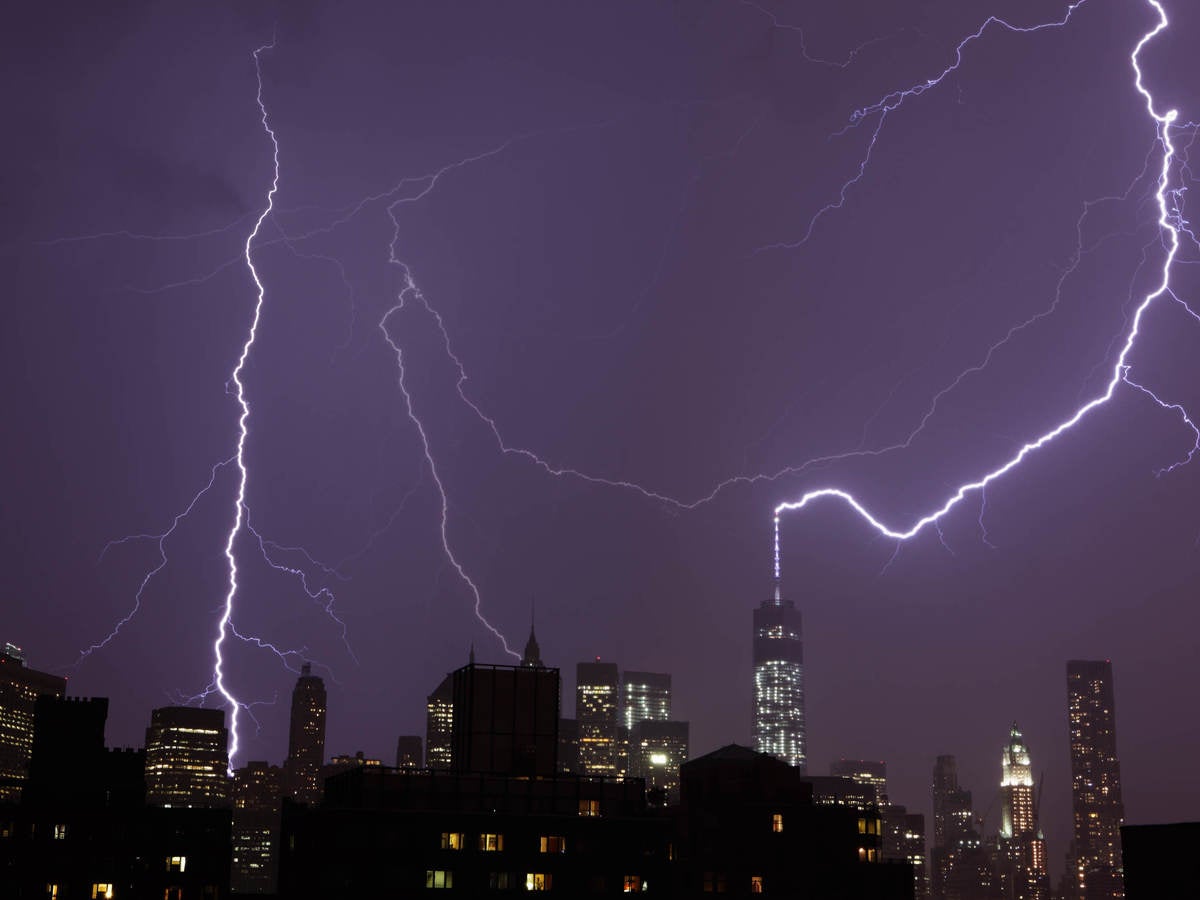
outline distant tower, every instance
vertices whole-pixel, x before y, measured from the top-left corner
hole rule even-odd
[[[622,725],[631,731],[639,721],[669,721],[671,717],[671,675],[667,673],[660,673],[625,671],[622,675],[621,703],[620,716]]]
[[[289,794],[302,803],[315,804],[320,801],[323,788],[319,771],[324,761],[326,710],[326,691],[322,678],[311,674],[311,664],[305,663],[292,694],[288,757],[285,766]]]
[[[1038,826],[1030,755],[1016,722],[1011,725],[1009,739],[1002,752],[1001,813],[1000,841],[1002,852],[1006,855],[1011,882],[1009,895],[1015,900],[1042,900],[1048,895],[1045,844]]]
[[[44,694],[61,697],[65,694],[66,679],[27,668],[20,648],[6,643],[0,650],[0,802],[14,802],[18,800],[25,781],[33,743],[35,702],[38,696]]]
[[[805,771],[807,762],[801,617],[792,602],[782,599],[777,558],[774,597],[765,601],[753,612],[754,714],[754,742],[756,751],[770,754]]]
[[[840,759],[830,765],[830,775],[849,778],[873,791],[875,805],[880,806],[887,804],[887,771],[886,762],[849,759]]]
[[[402,735],[397,739],[396,768],[413,769],[421,769],[423,762],[423,748],[421,735]]]
[[[578,758],[580,774],[613,776],[619,773],[618,732],[618,671],[615,663],[596,662],[582,662],[577,664],[577,692],[576,713],[579,749]]]
[[[520,664],[521,667],[530,668],[543,668],[545,667],[540,656],[540,649],[535,634],[532,607],[531,609],[531,625],[529,638],[525,646],[523,655]]]
[[[933,900],[943,900],[951,883],[951,874],[957,870],[957,881],[961,886],[964,882],[976,887],[966,875],[980,849],[979,835],[975,832],[971,793],[959,786],[956,761],[954,755],[942,755],[937,757],[933,772],[932,798],[933,802],[933,842],[930,854],[930,894]]]
[[[450,769],[453,762],[453,675],[448,673],[437,688],[427,697],[426,712],[425,767],[432,769]]]
[[[1124,819],[1119,761],[1117,756],[1115,726],[1115,702],[1111,661],[1072,660],[1067,663],[1067,677],[1074,825],[1074,838],[1071,855],[1074,884],[1068,900],[1100,898],[1115,900],[1124,896],[1120,827]]]
[[[147,803],[160,806],[204,808],[229,806],[230,785],[228,774],[228,736],[224,710],[189,707],[166,707],[153,710],[145,741],[145,774]]]

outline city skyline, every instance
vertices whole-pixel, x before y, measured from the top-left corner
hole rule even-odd
[[[1178,0],[1161,5],[1172,24],[1148,41],[1160,6],[1148,0],[908,5],[862,0],[812,10],[799,3],[621,3],[443,10],[212,5],[63,17],[23,7],[5,43],[14,139],[4,151],[14,185],[0,251],[13,302],[0,364],[12,398],[10,464],[3,469],[6,633],[34,669],[67,678],[67,694],[116,697],[107,723],[112,744],[141,744],[149,710],[200,702],[224,708],[239,737],[232,765],[278,756],[289,735],[289,695],[306,661],[327,687],[327,750],[392,760],[398,734],[425,734],[425,698],[474,645],[485,663],[515,663],[536,601],[539,654],[562,671],[599,654],[632,671],[673,673],[672,718],[690,723],[690,752],[753,741],[751,620],[777,563],[804,627],[805,754],[812,773],[841,758],[886,760],[892,800],[931,819],[930,768],[950,753],[981,814],[997,792],[996,738],[1015,720],[1046,783],[1042,817],[1054,883],[1075,835],[1063,660],[1115,660],[1122,800],[1128,822],[1182,819],[1200,800],[1185,760],[1200,750],[1200,726],[1163,712],[1187,707],[1200,564],[1194,499],[1200,486],[1185,411],[1200,407],[1194,371],[1197,248],[1184,239],[1174,296],[1149,308],[1113,399],[906,544],[887,539],[832,499],[781,517],[780,558],[773,558],[771,510],[814,489],[842,487],[890,524],[911,523],[1102,391],[1138,303],[1157,287],[1165,253],[1154,117],[1178,108],[1177,146],[1185,156],[1200,112],[1196,17]],[[770,480],[738,481],[691,509],[718,484],[846,454]],[[1190,170],[1168,171],[1184,219]],[[871,105],[911,88],[893,111]]]

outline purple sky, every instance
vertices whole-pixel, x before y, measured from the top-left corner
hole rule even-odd
[[[147,585],[139,612],[106,647],[75,663],[131,609],[140,580],[160,562],[153,539],[102,550],[115,537],[165,531],[236,445],[238,407],[225,388],[253,315],[255,287],[240,253],[271,186],[271,145],[258,117],[253,49],[262,44],[263,97],[280,144],[280,187],[253,259],[266,290],[260,329],[243,377],[252,411],[245,456],[251,524],[266,538],[340,568],[335,579],[292,550],[271,554],[334,592],[347,637],[292,576],[269,569],[246,532],[236,544],[242,574],[234,621],[239,631],[311,656],[330,687],[328,750],[392,758],[397,734],[423,732],[423,698],[475,643],[481,661],[506,661],[440,546],[440,498],[398,388],[396,357],[377,326],[404,286],[389,241],[443,322],[470,379],[462,389],[513,445],[562,466],[694,501],[725,479],[903,442],[941,391],[1017,324],[1059,302],[947,395],[909,447],[726,490],[693,511],[546,471],[499,448],[488,426],[462,401],[435,317],[413,301],[388,320],[448,498],[449,542],[481,592],[484,614],[519,647],[535,600],[543,657],[573,680],[574,662],[596,656],[674,675],[676,715],[691,720],[693,753],[751,739],[750,611],[771,589],[771,508],[823,485],[851,489],[890,524],[904,528],[1105,389],[1129,311],[1158,283],[1164,259],[1153,192],[1162,157],[1128,57],[1156,17],[1146,0],[1087,0],[1064,28],[1023,35],[990,28],[944,81],[888,116],[863,177],[795,249],[758,249],[798,239],[859,167],[877,118],[834,138],[854,110],[941,73],[959,41],[994,13],[1021,25],[1062,18],[1063,2],[637,3],[580,4],[208,5],[24,7],[5,34],[3,263],[9,300],[0,356],[9,402],[3,488],[3,639],[25,646],[31,666],[70,673],[72,693],[111,696],[109,743],[139,744],[151,708],[204,690],[228,574],[222,552],[233,514],[236,467],[226,466],[164,544],[170,561]],[[953,752],[982,813],[993,801],[1008,723],[1019,721],[1046,787],[1042,811],[1055,870],[1068,847],[1070,812],[1064,661],[1113,659],[1127,814],[1132,823],[1195,818],[1200,727],[1193,687],[1200,521],[1196,467],[1155,474],[1188,454],[1194,437],[1180,417],[1124,384],[1106,406],[988,489],[983,532],[978,493],[912,541],[897,548],[834,500],[783,518],[783,586],[804,612],[811,771],[841,756],[887,760],[893,800],[927,813],[933,757]],[[1198,404],[1200,325],[1167,298],[1153,304],[1130,360],[1132,378],[1174,403]],[[255,710],[240,758],[283,759],[291,674],[266,650],[230,644],[228,683]],[[1198,120],[1200,10],[1175,0],[1169,29],[1141,57],[1159,106]],[[336,228],[287,244],[279,239],[329,227],[361,199],[478,156],[388,196],[413,202],[370,201]],[[1197,247],[1185,243],[1171,278],[1180,300],[1195,299]]]

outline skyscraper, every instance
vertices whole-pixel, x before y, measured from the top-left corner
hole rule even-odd
[[[597,661],[577,663],[577,688],[576,719],[578,724],[579,768],[581,774],[611,776],[618,774],[618,672],[616,664]]]
[[[152,710],[151,724],[146,732],[146,756],[145,771],[147,802],[153,805],[197,808],[228,807],[230,793],[227,746],[228,740],[224,710],[187,707],[167,707]]]
[[[937,757],[933,772],[933,784],[932,788],[934,839],[931,850],[930,893],[933,900],[945,900],[954,869],[959,869],[957,882],[964,882],[970,858],[976,855],[980,847],[979,837],[974,828],[971,793],[961,788],[958,781],[956,760],[953,755],[942,755]]]
[[[0,651],[0,802],[17,801],[26,778],[34,734],[34,711],[36,698],[42,694],[62,697],[65,692],[66,679],[27,668],[20,648],[6,643]]]
[[[453,761],[453,674],[447,674],[434,692],[427,697],[426,716],[425,762],[428,769],[450,769]]]
[[[326,691],[322,678],[311,674],[311,664],[305,663],[293,691],[291,707],[288,756],[285,765],[286,787],[289,795],[301,802],[312,804],[319,802],[324,788],[319,774],[324,760],[326,709]]]
[[[850,778],[863,786],[871,788],[874,792],[876,806],[887,804],[886,763],[882,761],[876,761],[845,759],[841,759],[831,764],[830,769],[830,775]]]
[[[644,720],[657,721],[667,721],[671,719],[671,676],[667,673],[658,673],[627,671],[622,674],[620,716],[622,725],[631,731],[637,723]]]
[[[1111,661],[1074,660],[1067,663],[1067,683],[1072,779],[1074,837],[1070,858],[1076,884],[1071,898],[1115,900],[1124,896],[1120,828],[1123,821],[1123,808],[1119,762],[1116,749],[1114,688]]]
[[[263,761],[251,761],[234,772],[232,827],[232,863],[231,886],[233,891],[244,894],[274,894],[276,886],[278,853],[277,838],[280,826],[281,798],[283,791],[283,771]]]
[[[413,769],[423,768],[423,753],[422,738],[418,735],[402,735],[397,739],[396,768]]]
[[[453,709],[452,722],[453,768],[461,772],[494,773],[515,776],[552,776],[556,773],[559,715],[559,670],[547,667],[482,665],[472,662],[452,673]]]
[[[1016,722],[1011,725],[1008,743],[1002,749],[1002,759],[1000,849],[1005,863],[1006,877],[1010,879],[1008,894],[1014,900],[1043,900],[1048,894],[1045,844],[1037,820],[1037,810],[1030,755]]]
[[[773,599],[765,601],[753,612],[754,716],[754,739],[756,751],[770,754],[804,771],[807,764],[801,617],[791,601],[782,599],[780,585],[777,578]]]
[[[645,779],[647,790],[661,790],[666,804],[678,804],[680,797],[680,767],[687,760],[690,725],[684,721],[642,719],[634,725],[630,733],[629,764],[629,775]]]

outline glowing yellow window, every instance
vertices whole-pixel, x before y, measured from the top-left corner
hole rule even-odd
[[[166,858],[166,870],[170,872],[184,872],[186,868],[186,856],[171,856]]]
[[[552,884],[552,876],[547,873],[527,873],[525,887],[526,891],[547,891],[551,890]]]
[[[465,846],[465,834],[460,832],[442,832],[441,837],[440,848],[446,850],[462,850]]]
[[[544,835],[540,837],[540,853],[557,853],[561,854],[566,852],[566,842],[565,837],[554,835],[548,836]]]
[[[600,815],[600,804],[599,800],[592,799],[590,800],[580,800],[578,806],[578,811],[580,816],[596,817]]]
[[[55,824],[53,827],[53,839],[58,840],[65,840],[67,836],[67,824]]]
[[[781,813],[776,813],[772,815],[772,831],[776,833],[781,833],[783,830],[783,817]]]
[[[503,834],[487,833],[481,833],[479,837],[479,850],[487,852],[496,852],[503,851]]]
[[[756,894],[763,893],[764,887],[763,876],[757,875],[751,877],[751,893]]]
[[[51,883],[46,885],[46,894],[47,900],[58,900],[59,896],[59,885]]]
[[[106,883],[93,883],[91,896],[93,900],[112,900],[114,895],[112,884]]]
[[[623,882],[623,892],[627,893],[636,892],[641,892],[643,889],[643,881],[641,877],[637,875],[625,875]]]
[[[858,818],[858,833],[862,834],[866,833],[867,829],[867,823],[865,818]]]
[[[446,870],[427,870],[426,875],[426,888],[431,889],[449,889],[453,887],[453,872]]]

